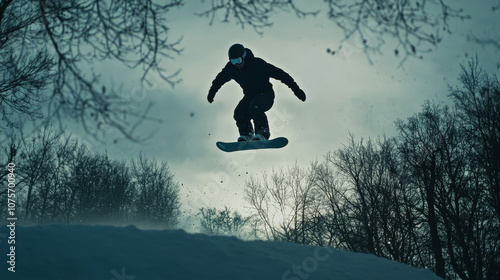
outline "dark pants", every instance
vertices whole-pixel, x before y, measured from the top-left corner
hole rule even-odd
[[[270,91],[250,96],[246,94],[234,110],[234,118],[238,127],[240,135],[245,135],[254,132],[251,120],[253,120],[255,128],[255,132],[263,135],[268,138],[270,134],[268,121],[265,112],[269,110],[273,105],[275,96],[273,91]]]

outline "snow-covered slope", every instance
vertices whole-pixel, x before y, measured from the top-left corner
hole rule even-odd
[[[3,257],[0,279],[69,279],[143,280],[166,279],[233,279],[272,280],[329,279],[335,280],[350,279],[377,279],[381,280],[394,279],[414,280],[419,279],[436,280],[440,279],[429,271],[417,269],[392,261],[365,254],[359,254],[318,247],[300,245],[282,242],[244,241],[229,237],[211,237],[199,234],[190,234],[180,230],[172,231],[148,231],[130,227],[123,228],[107,226],[53,225],[46,226],[15,228],[15,273],[8,271],[7,255],[10,249],[4,233],[0,245],[1,253]]]

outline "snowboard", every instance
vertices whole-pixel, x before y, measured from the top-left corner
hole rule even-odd
[[[274,139],[268,140],[247,141],[237,142],[217,142],[216,144],[219,149],[226,152],[230,152],[246,150],[265,149],[275,149],[285,147],[288,143],[288,139],[284,137],[279,137]]]

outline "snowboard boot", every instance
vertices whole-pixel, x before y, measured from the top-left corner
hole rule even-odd
[[[270,137],[270,133],[268,128],[265,128],[258,131],[257,132],[253,137],[252,140],[257,141],[268,140]]]
[[[245,133],[247,134],[243,134],[238,137],[237,141],[239,142],[250,141],[252,140],[254,136],[253,133]]]
[[[254,135],[254,129],[251,123],[249,122],[247,123],[237,123],[238,129],[238,131],[240,135],[237,140],[239,142],[247,141],[251,141]]]

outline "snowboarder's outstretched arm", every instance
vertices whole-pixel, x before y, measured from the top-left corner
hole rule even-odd
[[[217,91],[226,83],[231,80],[231,77],[226,65],[213,81],[208,94],[207,99],[209,103],[213,102]]]
[[[301,101],[305,101],[306,100],[306,96],[304,92],[298,85],[290,75],[281,69],[271,64],[267,63],[267,69],[270,77],[279,80],[288,86]]]

